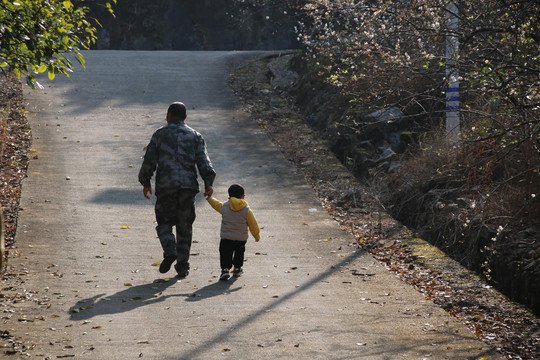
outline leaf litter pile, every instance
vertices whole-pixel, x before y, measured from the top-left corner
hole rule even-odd
[[[0,204],[3,210],[5,224],[4,231],[6,247],[13,245],[17,222],[17,216],[19,209],[19,201],[22,181],[26,175],[26,171],[29,159],[29,148],[31,140],[31,135],[30,128],[27,122],[22,102],[22,93],[21,84],[11,76],[7,77],[0,74],[0,185]]]
[[[358,246],[366,250],[403,280],[408,282],[430,299],[467,325],[475,335],[497,349],[509,359],[540,359],[540,325],[537,317],[525,308],[508,300],[490,287],[480,278],[444,256],[440,256],[382,211],[377,201],[370,196],[369,189],[357,181],[331,153],[324,142],[308,127],[292,104],[286,90],[291,82],[286,67],[287,55],[277,58],[254,62],[236,72],[230,79],[230,84],[238,98],[242,100],[243,108],[260,126],[313,187],[327,211],[347,231],[353,234]],[[21,185],[25,176],[30,154],[31,133],[22,104],[22,92],[20,83],[11,78],[0,76],[1,124],[0,128],[1,152],[0,180],[2,184],[0,192],[0,200],[5,216],[6,247],[13,247],[17,223]],[[16,290],[20,285],[19,274],[13,274],[7,266],[2,275],[3,280],[0,301],[3,318],[14,316],[9,304],[28,301],[46,302],[29,292],[15,291],[16,295],[5,296],[4,292]],[[0,353],[9,354],[24,353],[32,344],[24,344],[24,339],[16,339],[6,330],[0,328]]]
[[[26,172],[29,160],[29,149],[31,141],[31,132],[25,114],[23,106],[22,89],[20,82],[16,81],[15,76],[0,74],[0,202],[1,210],[4,216],[4,226],[2,230],[4,236],[6,249],[13,246],[16,231],[22,180],[26,177]],[[2,280],[2,288],[0,294],[0,304],[2,308],[2,319],[13,315],[9,307],[12,303],[24,302],[32,298],[34,294],[27,292],[15,292],[12,296],[5,295],[6,291],[11,290],[18,285],[17,275],[10,272],[5,268],[1,270]],[[15,341],[8,331],[0,327],[0,348],[5,349],[2,353],[7,354],[15,354],[25,347],[21,341]],[[0,256],[7,257],[7,251]],[[26,319],[30,321],[36,319]]]
[[[288,90],[294,91],[295,76],[286,68],[291,55],[286,54],[252,62],[235,72],[229,80],[230,85],[252,120],[257,122],[288,159],[313,187],[322,204],[333,218],[340,223],[342,229],[353,234],[358,246],[368,251],[388,269],[423,293],[427,299],[432,301],[464,323],[477,337],[498,350],[508,359],[540,359],[540,321],[530,310],[508,299],[490,286],[476,274],[464,268],[424,241],[416,238],[413,233],[386,214],[376,199],[370,195],[369,187],[352,176],[330,151],[325,143],[306,123],[303,117],[294,105],[294,101]]]

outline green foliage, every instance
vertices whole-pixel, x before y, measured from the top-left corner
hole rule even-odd
[[[87,8],[82,5],[82,1],[77,2],[56,0],[0,0],[0,68],[4,71],[12,72],[20,79],[22,75],[26,75],[26,83],[33,88],[42,86],[36,80],[36,74],[47,72],[50,80],[54,79],[56,75],[61,74],[68,76],[74,67],[69,55],[84,67],[85,62],[81,50],[89,48],[96,40],[96,29],[87,18]],[[104,5],[112,12],[112,5],[108,2]]]

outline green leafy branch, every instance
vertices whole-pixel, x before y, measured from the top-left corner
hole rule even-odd
[[[83,1],[78,2],[53,0],[0,0],[0,67],[3,72],[13,72],[19,79],[25,74],[27,84],[32,88],[41,87],[35,76],[46,71],[50,80],[54,79],[59,73],[69,77],[74,68],[71,56],[84,68],[86,63],[80,50],[87,49],[96,41],[96,30],[87,17],[88,8],[82,5]],[[108,0],[105,5],[112,14],[112,5]],[[111,0],[114,4],[117,0]]]

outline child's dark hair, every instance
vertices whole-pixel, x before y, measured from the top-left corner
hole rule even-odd
[[[234,184],[230,186],[228,190],[229,197],[234,197],[239,199],[243,198],[242,197],[245,193],[244,189],[241,185],[237,184]]]

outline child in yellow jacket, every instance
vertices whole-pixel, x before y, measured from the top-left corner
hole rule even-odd
[[[248,229],[257,242],[260,240],[260,232],[258,224],[253,213],[245,199],[245,192],[243,187],[238,184],[233,184],[228,188],[229,200],[223,203],[212,197],[208,197],[207,200],[212,207],[222,215],[220,235],[220,264],[222,270],[220,280],[227,281],[230,276],[230,270],[232,269],[233,276],[239,276],[243,270],[242,268],[244,260],[245,247],[249,236]]]

